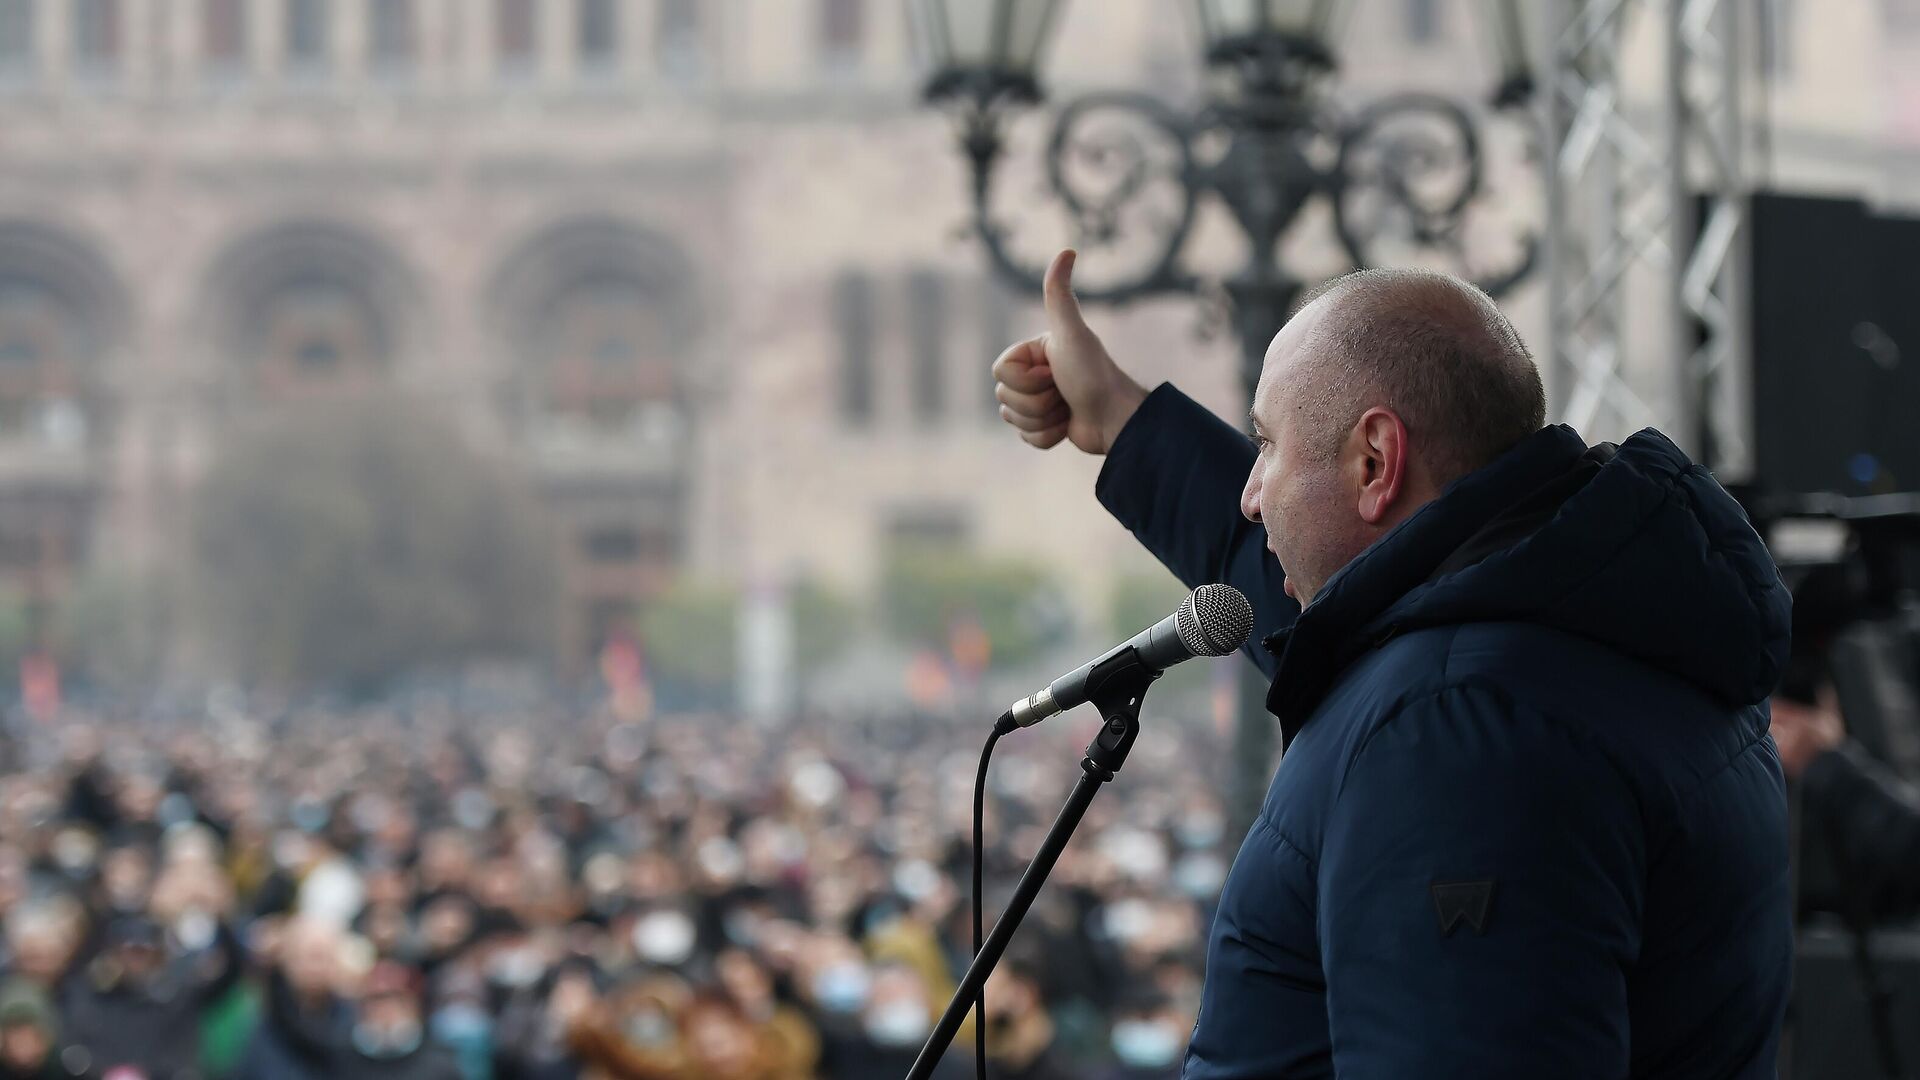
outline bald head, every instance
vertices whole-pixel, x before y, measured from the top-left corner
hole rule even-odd
[[[1396,412],[1436,483],[1443,485],[1484,465],[1545,424],[1545,395],[1538,369],[1512,325],[1487,296],[1472,285],[1442,273],[1410,269],[1368,269],[1340,277],[1320,290],[1296,317],[1304,332],[1288,382],[1307,427],[1302,433],[1303,449],[1331,457],[1365,410],[1380,405]]]

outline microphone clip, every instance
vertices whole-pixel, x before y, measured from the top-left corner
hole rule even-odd
[[[1153,681],[1160,677],[1161,671],[1142,662],[1134,648],[1127,648],[1097,665],[1088,677],[1088,699],[1102,718],[1102,727],[1086,748],[1081,768],[1090,776],[1102,782],[1110,781],[1124,763],[1139,733],[1139,712],[1146,693]]]

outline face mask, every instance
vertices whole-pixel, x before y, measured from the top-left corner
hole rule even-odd
[[[737,881],[745,863],[737,845],[723,837],[716,837],[703,842],[698,849],[696,858],[702,870],[716,882],[729,883]]]
[[[71,876],[80,877],[92,870],[98,854],[98,845],[90,836],[77,830],[64,830],[55,836],[52,846],[53,858],[63,871]]]
[[[827,807],[842,795],[844,789],[844,782],[837,770],[825,761],[814,759],[797,766],[790,775],[789,782],[797,800],[816,809]]]
[[[649,914],[636,922],[633,932],[634,947],[642,958],[652,963],[665,966],[676,966],[686,961],[692,952],[695,941],[695,931],[691,921],[684,913],[668,911]]]
[[[756,914],[748,911],[736,910],[726,914],[723,919],[724,934],[731,943],[746,948],[752,948],[758,941],[761,918]]]
[[[609,896],[618,892],[623,884],[625,871],[618,857],[607,853],[600,853],[588,859],[581,872],[581,877],[588,890],[597,896]]]
[[[186,951],[198,951],[211,945],[216,937],[218,926],[212,916],[196,908],[190,908],[181,914],[173,923],[173,932],[176,939]]]
[[[1174,1064],[1182,1051],[1179,1036],[1162,1025],[1144,1020],[1127,1020],[1114,1024],[1111,1036],[1111,1044],[1115,1054],[1124,1065],[1133,1068],[1166,1068]]]
[[[869,907],[864,914],[862,928],[864,936],[873,936],[901,918],[903,913],[899,904],[890,898],[877,901]]]
[[[472,788],[465,788],[456,794],[452,802],[452,815],[458,825],[470,831],[478,831],[487,827],[493,819],[495,808],[491,799],[482,791]]]
[[[486,1012],[473,1003],[461,1001],[444,1006],[433,1015],[431,1028],[436,1038],[447,1043],[468,1043],[485,1041],[490,1031],[490,1020]]]
[[[523,988],[537,982],[545,971],[545,965],[538,951],[531,948],[522,947],[504,951],[496,955],[489,963],[488,974],[491,981],[500,986],[511,988]]]
[[[851,963],[843,963],[826,968],[815,977],[813,989],[814,999],[824,1011],[845,1015],[857,1011],[865,1002],[870,984],[869,975],[863,966]]]
[[[156,811],[156,821],[163,826],[171,826],[191,820],[195,817],[195,808],[191,800],[183,793],[173,792],[162,799]]]
[[[295,827],[306,833],[316,833],[327,825],[329,818],[328,810],[323,804],[302,799],[289,810],[289,818]]]
[[[1147,932],[1152,923],[1152,911],[1147,903],[1137,898],[1126,898],[1106,904],[1100,914],[1102,928],[1107,936],[1123,943],[1131,942]]]
[[[926,1006],[918,1001],[902,1000],[888,1003],[877,1008],[867,1017],[865,1025],[868,1036],[876,1043],[885,1047],[898,1047],[918,1045],[928,1033],[930,1017]]]
[[[382,1031],[370,1027],[364,1023],[355,1025],[352,1037],[355,1047],[363,1056],[373,1059],[393,1059],[407,1056],[419,1048],[423,1037],[421,1027],[417,1021],[409,1021],[393,1028]]]
[[[674,1034],[673,1025],[667,1017],[656,1009],[647,1008],[633,1014],[626,1019],[622,1026],[623,1035],[630,1044],[642,1047],[660,1046],[670,1041]]]
[[[1116,868],[1129,878],[1142,881],[1156,881],[1166,872],[1168,857],[1165,845],[1158,835],[1134,829],[1111,830],[1102,840],[1100,845]]]
[[[1207,900],[1217,896],[1225,880],[1225,867],[1218,857],[1210,853],[1196,852],[1183,857],[1175,866],[1173,877],[1175,886],[1182,894],[1197,900]]]
[[[932,895],[939,887],[941,876],[936,868],[924,860],[915,859],[904,861],[896,866],[892,878],[895,889],[911,902],[918,902]]]
[[[1188,848],[1207,848],[1216,844],[1221,838],[1224,832],[1224,823],[1219,817],[1202,814],[1184,818],[1176,828],[1176,834],[1182,845]]]

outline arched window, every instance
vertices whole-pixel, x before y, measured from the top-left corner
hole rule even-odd
[[[377,317],[364,300],[339,283],[315,281],[294,283],[268,299],[260,312],[251,352],[261,387],[269,396],[288,397],[367,386],[380,377],[388,361]]]
[[[668,337],[658,296],[649,296],[644,285],[630,277],[608,274],[578,281],[556,296],[548,313],[547,339],[553,344],[544,378],[543,407],[551,414],[578,418],[603,431],[636,430],[661,422],[656,406],[672,408],[676,391],[673,358],[664,346]]]
[[[88,431],[85,369],[88,365],[82,316],[47,283],[14,272],[0,271],[0,443],[28,442],[69,450],[84,447]]]
[[[0,442],[65,451],[85,450],[104,425],[102,388],[105,363],[124,314],[123,294],[107,268],[83,241],[35,223],[0,223]]]
[[[363,390],[383,384],[406,349],[416,303],[414,279],[379,238],[347,225],[322,221],[296,221],[276,225],[242,238],[221,255],[206,286],[205,326],[214,346],[226,354],[234,386],[244,395],[280,400]]]
[[[630,449],[675,443],[685,421],[682,376],[693,317],[687,260],[677,247],[663,238],[617,220],[585,219],[559,224],[532,239],[505,261],[491,297],[499,331],[512,348],[511,362],[517,367],[513,407],[535,438],[610,440]]]

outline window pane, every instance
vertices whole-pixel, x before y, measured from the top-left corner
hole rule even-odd
[[[864,0],[822,0],[821,15],[821,48],[823,59],[830,63],[841,64],[857,60],[861,53],[864,24]]]
[[[79,364],[85,348],[77,314],[55,290],[30,277],[0,270],[0,439],[33,439],[62,446],[76,446],[84,441],[86,424],[84,381]]]
[[[842,348],[839,403],[842,419],[864,424],[872,418],[874,404],[873,377],[874,317],[871,280],[860,272],[846,272],[836,281],[834,291],[834,312]]]
[[[914,416],[923,421],[937,420],[945,407],[944,348],[946,335],[944,282],[939,272],[928,270],[912,272],[907,281],[907,315],[913,349],[911,395]]]
[[[407,66],[414,54],[414,13],[412,0],[373,0],[371,12],[372,22],[372,54],[375,65],[385,69],[391,69]]]
[[[245,61],[247,37],[246,0],[205,0],[203,34],[203,49],[206,60],[212,65],[226,67],[241,66]]]
[[[582,546],[588,559],[596,563],[630,563],[639,558],[647,545],[639,530],[635,527],[622,525],[611,525],[592,529],[583,537]]]
[[[617,52],[617,26],[616,9],[613,0],[581,0],[579,7],[579,54],[582,67],[610,66]]]
[[[334,340],[316,337],[303,342],[294,350],[294,364],[305,374],[321,377],[331,375],[341,364],[340,345]]]
[[[110,66],[117,57],[119,50],[119,0],[77,0],[73,8],[75,53],[84,65],[94,67]]]
[[[659,0],[656,39],[657,61],[662,71],[670,75],[683,76],[697,72],[701,66],[700,31],[697,0]]]
[[[315,66],[323,62],[326,56],[328,33],[328,4],[323,0],[289,0],[286,12],[286,49],[289,60],[301,66]]]
[[[533,0],[497,0],[495,12],[496,20],[495,26],[497,51],[501,66],[509,68],[523,68],[531,65],[535,54],[535,29]]]
[[[0,66],[23,66],[33,56],[35,31],[35,0],[0,0]]]
[[[966,547],[971,535],[967,516],[963,508],[941,505],[924,505],[895,508],[886,524],[886,541],[889,549],[918,551],[935,550],[949,550]]]
[[[1439,0],[1405,0],[1405,31],[1409,41],[1422,44],[1432,42],[1438,34],[1439,10]]]

